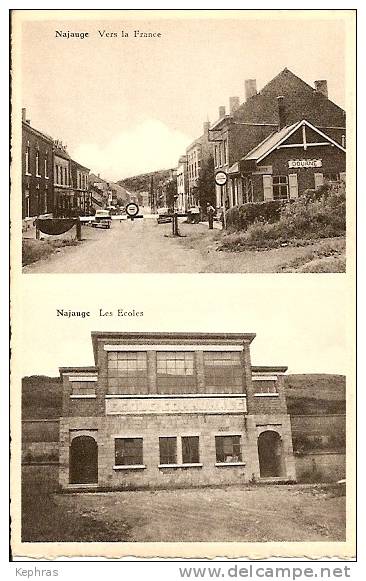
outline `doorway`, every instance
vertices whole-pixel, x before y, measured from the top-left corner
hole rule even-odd
[[[98,448],[97,443],[93,437],[89,436],[78,436],[73,439],[70,446],[70,484],[93,484],[98,483]]]
[[[268,430],[261,433],[258,438],[258,451],[260,471],[260,478],[285,477],[285,471],[282,441],[280,436],[276,431]]]

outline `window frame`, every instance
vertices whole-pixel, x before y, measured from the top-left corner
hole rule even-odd
[[[242,434],[234,433],[221,433],[215,434],[215,467],[236,466],[245,466],[245,462],[243,462],[242,441]],[[217,444],[219,439],[223,439],[224,438],[238,438],[239,452],[238,456],[239,458],[238,460],[220,461],[218,457],[218,448]],[[233,453],[235,444],[233,442]]]
[[[156,388],[158,394],[173,394],[197,393],[197,369],[195,351],[173,351],[156,351]],[[178,373],[180,367],[183,367],[184,373]],[[187,372],[191,367],[192,373]],[[178,362],[183,362],[180,366]]]
[[[289,201],[289,182],[288,175],[284,174],[279,174],[281,175],[272,175],[272,190],[273,200],[282,201]],[[281,192],[282,188],[285,188],[286,192],[286,197],[281,196]],[[277,197],[275,192],[278,187],[279,189],[279,196]],[[280,179],[286,180],[283,182],[279,181],[277,184],[277,180],[282,180]]]
[[[144,438],[141,436],[130,435],[126,436],[114,436],[114,463],[113,470],[135,470],[144,469],[147,467],[144,463]],[[141,441],[141,447],[139,451],[141,455],[137,457],[137,460],[141,460],[141,462],[130,463],[122,464],[117,462],[117,441],[121,441],[123,442],[135,440]],[[127,457],[130,458],[130,456],[126,454]]]
[[[204,381],[207,394],[208,393],[245,393],[244,389],[243,374],[243,365],[240,351],[210,351],[208,350],[203,352],[203,361]],[[223,378],[223,371],[215,377],[215,367],[222,370],[226,368],[231,371],[231,377]],[[209,365],[208,361],[229,361],[230,359],[232,363],[231,365],[225,364],[219,365],[218,363]],[[237,358],[238,362],[235,362],[235,358]]]
[[[109,351],[107,358],[107,395],[147,395],[149,391],[148,366],[147,351]],[[119,366],[117,362],[121,362]]]

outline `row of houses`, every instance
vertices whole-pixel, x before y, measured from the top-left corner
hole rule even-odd
[[[88,215],[92,213],[92,194],[89,188],[89,169],[71,158],[62,142],[53,138],[33,127],[26,115],[26,109],[22,108],[22,218],[26,221],[41,216],[63,217],[67,216]]]
[[[335,182],[346,181],[346,112],[328,98],[327,80],[316,80],[313,88],[286,68],[257,92],[256,79],[245,80],[245,101],[241,104],[238,96],[230,97],[228,114],[225,106],[219,106],[218,119],[214,123],[204,122],[202,135],[193,142],[179,159],[177,169],[177,202],[179,210],[186,211],[193,206],[202,205],[202,176],[210,176],[211,203],[221,210],[245,203],[269,200],[288,200],[296,198],[307,189],[316,189],[326,181]],[[215,177],[220,171],[221,185],[216,184]]]

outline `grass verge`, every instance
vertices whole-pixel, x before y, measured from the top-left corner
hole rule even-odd
[[[22,265],[25,266],[43,259],[47,258],[59,249],[68,246],[75,246],[80,243],[74,239],[37,240],[33,239],[23,239],[22,244]]]

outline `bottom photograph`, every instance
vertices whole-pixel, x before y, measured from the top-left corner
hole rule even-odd
[[[247,542],[316,541],[341,542],[346,540],[346,375],[318,372],[318,362],[314,361],[314,373],[294,373],[296,352],[293,346],[288,351],[289,361],[274,361],[271,354],[281,352],[275,344],[280,339],[274,332],[268,345],[254,332],[153,332],[97,331],[80,333],[76,341],[93,356],[85,367],[78,365],[78,360],[59,358],[59,376],[27,375],[22,381],[22,542]],[[304,351],[299,334],[298,356],[307,360],[307,369],[311,369],[311,354]],[[261,361],[252,362],[251,350],[259,339]],[[295,330],[288,342],[294,342]]]

